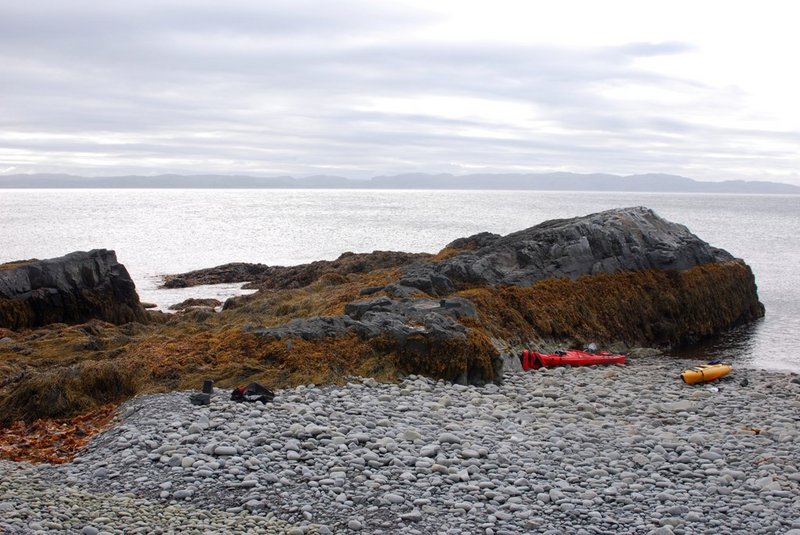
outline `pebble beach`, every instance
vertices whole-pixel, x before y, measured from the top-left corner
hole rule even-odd
[[[638,358],[623,366],[542,369],[530,372],[506,372],[502,385],[461,386],[411,375],[398,385],[354,378],[344,386],[305,386],[277,392],[273,403],[234,403],[227,392],[217,388],[209,406],[191,405],[188,391],[140,396],[122,405],[113,427],[96,437],[73,462],[55,466],[0,461],[0,533],[259,533],[300,534],[361,533],[510,535],[523,533],[562,534],[800,534],[800,379],[797,374],[738,368],[728,377],[709,384],[683,385],[679,372],[697,363],[665,358]]]

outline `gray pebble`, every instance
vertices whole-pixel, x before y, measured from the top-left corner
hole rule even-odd
[[[119,532],[274,532],[310,535],[352,531],[410,534],[625,533],[784,533],[799,529],[796,413],[800,405],[779,386],[788,384],[784,373],[764,371],[744,390],[735,383],[720,383],[716,392],[675,383],[684,364],[679,361],[637,360],[627,367],[593,367],[507,374],[503,384],[482,388],[449,384],[414,376],[400,384],[354,381],[345,386],[310,386],[279,392],[273,404],[237,404],[217,395],[209,406],[192,406],[185,393],[145,395],[124,404],[112,429],[96,436],[75,462],[57,466],[34,466],[0,461],[0,529],[10,533],[36,529],[74,533],[86,528]]]

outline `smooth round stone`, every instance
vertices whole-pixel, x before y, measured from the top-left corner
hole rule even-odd
[[[201,434],[204,430],[205,428],[206,427],[198,423],[192,423],[187,430],[190,435],[197,434]]]
[[[648,532],[647,535],[674,535],[674,531],[668,526],[661,526],[663,527],[656,528]]]
[[[701,513],[693,511],[688,512],[684,517],[685,521],[690,522],[701,522],[705,519]]]
[[[422,513],[416,509],[410,512],[400,515],[401,519],[407,521],[412,521],[414,522],[422,520]]]
[[[402,432],[400,436],[401,440],[408,441],[412,442],[423,439],[422,438],[421,434],[415,430],[411,429]]]
[[[425,445],[420,450],[420,457],[435,457],[439,450],[438,446],[432,445]]]
[[[97,469],[92,474],[94,478],[106,478],[108,475],[108,471],[105,467],[101,467]]]
[[[387,501],[393,504],[398,504],[403,503],[406,501],[404,497],[398,494],[390,493],[386,493],[388,494],[384,494],[383,498]]]
[[[220,456],[233,456],[238,454],[236,447],[230,446],[218,446],[214,448],[214,454]]]
[[[462,439],[452,433],[441,433],[438,438],[439,443],[444,444],[461,444]]]
[[[28,521],[45,531],[81,531],[81,525],[67,519],[80,506],[83,520],[110,532],[150,533],[156,524],[163,530],[230,532],[331,533],[311,522],[325,517],[348,532],[462,535],[469,533],[688,533],[695,531],[743,533],[785,533],[800,530],[800,520],[786,515],[793,508],[800,472],[785,462],[793,456],[792,442],[780,442],[793,432],[799,402],[786,406],[782,397],[762,411],[752,404],[748,392],[766,388],[754,380],[745,392],[733,384],[719,383],[713,404],[692,397],[697,388],[659,388],[673,383],[682,364],[648,362],[624,368],[582,368],[505,375],[503,385],[490,388],[462,387],[412,377],[412,384],[348,387],[325,386],[280,393],[274,404],[234,404],[219,396],[207,410],[190,407],[184,394],[160,394],[135,400],[140,410],[129,413],[72,463],[42,469],[54,483],[62,480],[72,487],[51,499],[21,477],[40,469],[8,469],[1,460],[0,523],[11,532],[29,530]],[[683,413],[665,412],[662,405],[693,399],[694,409]],[[110,505],[97,504],[83,489],[113,496]],[[195,443],[188,443],[190,422],[198,423]],[[280,524],[275,515],[300,520],[300,525]],[[763,428],[759,435],[740,427],[759,423]],[[598,419],[588,419],[588,403],[595,404]],[[6,486],[7,476],[20,479],[19,488]],[[219,496],[213,515],[195,508],[206,508]],[[143,494],[153,497],[146,506],[134,500]],[[106,480],[91,477],[100,468],[106,469]],[[216,448],[231,448],[228,455],[216,455]],[[789,383],[774,380],[776,390]],[[346,525],[355,519],[359,530]]]

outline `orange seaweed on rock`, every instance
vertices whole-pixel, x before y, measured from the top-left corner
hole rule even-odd
[[[269,266],[261,264],[232,263],[164,277],[164,287],[186,287],[204,284],[247,282],[246,288],[266,290],[273,290],[301,288],[312,284],[321,278],[335,275],[346,277],[378,271],[389,268],[395,268],[418,261],[428,259],[432,256],[427,253],[411,253],[391,251],[374,251],[370,253],[343,252],[336,260],[320,260],[293,266]]]
[[[60,464],[71,461],[95,434],[107,429],[115,415],[116,405],[110,404],[71,419],[41,419],[28,424],[20,421],[0,432],[0,457],[14,461],[23,462]]]
[[[338,259],[285,268],[266,268],[257,293],[229,300],[220,314],[200,310],[174,315],[147,313],[148,325],[137,323],[118,325],[96,321],[74,326],[54,325],[14,332],[11,342],[0,343],[0,423],[72,416],[140,393],[199,387],[207,377],[226,388],[255,380],[274,390],[309,383],[343,382],[351,375],[367,375],[389,381],[411,372],[465,383],[490,381],[498,377],[496,341],[519,345],[544,339],[577,342],[625,342],[632,345],[678,345],[763,316],[751,271],[745,264],[701,241],[684,227],[666,222],[647,209],[633,208],[550,222],[503,237],[484,233],[452,242],[436,256],[397,253],[345,254]],[[284,328],[295,321],[305,322],[305,329]],[[585,274],[574,279],[557,276]]]
[[[478,288],[461,291],[454,294],[473,301],[481,317],[467,324],[494,337],[514,343],[545,339],[570,339],[580,343],[595,341],[603,343],[622,341],[630,344],[674,346],[762,316],[764,308],[758,303],[751,269],[739,261],[699,265],[681,273],[650,270],[583,276],[574,281],[566,278],[541,280],[528,287],[511,286]]]
[[[495,351],[490,341],[497,338],[513,344],[546,339],[561,339],[651,345],[674,345],[759,316],[751,271],[742,262],[734,261],[698,266],[684,272],[635,271],[568,279],[546,279],[528,287],[510,286],[473,288],[454,293],[474,303],[479,317],[459,319],[468,329],[465,339],[439,342],[414,335],[404,347],[385,335],[366,341],[352,334],[318,340],[266,340],[247,331],[245,325],[280,325],[295,316],[342,313],[345,304],[358,298],[358,287],[391,279],[396,273],[391,270],[335,281],[319,280],[307,288],[269,292],[239,307],[200,322],[174,317],[164,325],[117,326],[97,321],[78,326],[53,326],[31,332],[0,348],[0,413],[6,426],[19,419],[73,416],[109,402],[120,402],[138,393],[197,387],[207,377],[228,388],[254,379],[273,389],[312,383],[341,382],[349,375],[370,375],[389,381],[401,374],[419,373],[438,378],[452,378],[470,374],[491,377]],[[22,346],[27,355],[8,348]]]
[[[261,291],[255,294],[235,298],[226,303],[225,323],[229,325],[252,323],[263,326],[271,326],[278,325],[299,317],[340,315],[344,313],[344,307],[347,303],[359,299],[361,290],[366,287],[380,288],[400,277],[400,268],[387,268],[363,273],[342,275],[334,273],[323,274],[308,285],[298,288]],[[380,291],[376,291],[373,295],[382,295]]]
[[[353,335],[311,341],[299,339],[285,340],[266,340],[236,327],[216,332],[198,334],[178,340],[146,340],[119,363],[124,366],[139,366],[146,377],[145,383],[150,390],[170,390],[178,388],[195,388],[205,379],[213,379],[219,387],[233,387],[244,382],[258,381],[273,389],[312,383],[317,384],[343,382],[347,376],[362,372],[372,375],[383,369],[394,369],[391,360],[378,364],[379,354],[374,345]]]
[[[0,398],[0,424],[7,426],[18,420],[31,421],[43,418],[57,418],[74,415],[95,409],[104,404],[121,402],[135,395],[141,389],[137,383],[139,376],[135,370],[127,369],[107,360],[101,361],[86,360],[72,366],[48,368],[39,372],[31,373],[8,385]]]

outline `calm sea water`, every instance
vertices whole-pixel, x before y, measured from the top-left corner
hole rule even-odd
[[[159,276],[236,261],[289,265],[333,258],[346,251],[396,250],[433,253],[454,239],[483,231],[505,234],[551,219],[577,216],[615,207],[645,205],[670,220],[687,225],[697,236],[745,260],[753,269],[767,316],[763,321],[737,330],[689,352],[699,358],[723,358],[741,365],[800,371],[800,352],[795,338],[800,329],[800,196],[751,195],[472,191],[265,190],[0,190],[0,262],[26,258],[50,258],[78,250],[112,248],[133,277],[142,300],[165,306],[195,295],[225,297],[237,293],[236,285],[177,290],[158,290]]]

